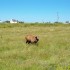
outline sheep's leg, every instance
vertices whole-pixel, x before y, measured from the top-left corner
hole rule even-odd
[[[28,41],[25,42],[28,43]]]
[[[32,42],[27,40],[26,43],[28,43],[28,44]]]

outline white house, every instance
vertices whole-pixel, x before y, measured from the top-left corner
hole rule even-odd
[[[18,20],[12,19],[11,18],[10,23],[18,23]]]

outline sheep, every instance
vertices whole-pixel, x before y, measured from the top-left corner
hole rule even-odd
[[[39,40],[37,36],[32,35],[28,35],[24,38],[26,39],[26,43],[29,43],[27,44],[32,43],[37,43]]]

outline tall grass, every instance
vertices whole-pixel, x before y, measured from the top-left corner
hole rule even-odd
[[[0,24],[0,70],[70,70],[70,26],[69,24],[65,25],[67,24],[58,24],[60,25],[54,24],[55,25],[51,24]],[[25,41],[25,36],[28,34],[33,34],[38,36],[40,40],[39,39],[38,45],[32,44],[26,44]]]

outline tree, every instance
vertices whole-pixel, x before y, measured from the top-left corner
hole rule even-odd
[[[69,21],[66,21],[66,23],[69,23]]]
[[[6,22],[5,20],[5,23],[9,23],[11,22],[7,20]]]

